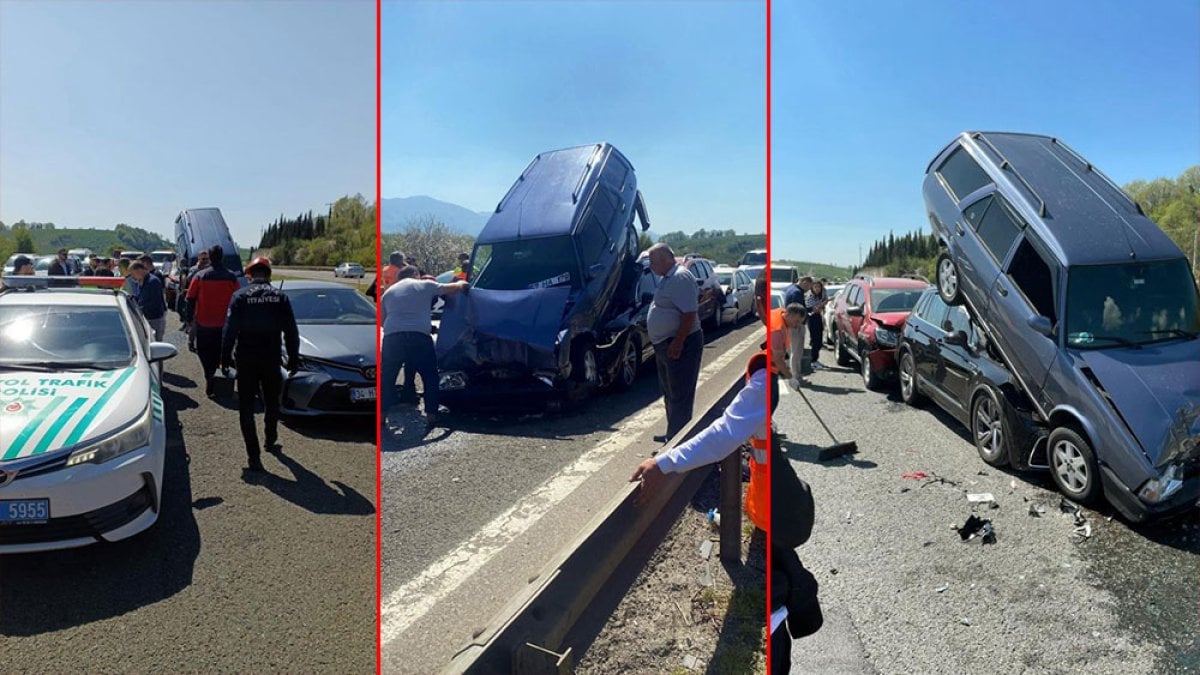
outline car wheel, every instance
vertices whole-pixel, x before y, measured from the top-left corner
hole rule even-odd
[[[862,376],[866,389],[871,390],[877,389],[880,385],[880,379],[876,374],[872,368],[869,356],[869,352],[864,348],[860,350],[860,363]]]
[[[1082,504],[1094,503],[1100,494],[1100,478],[1093,450],[1088,442],[1074,430],[1068,427],[1058,427],[1051,432],[1048,441],[1048,459],[1052,476],[1059,490],[1068,498]]]
[[[992,389],[988,388],[981,391],[972,403],[971,422],[971,429],[974,442],[981,459],[986,463],[995,467],[1002,467],[1010,465],[1008,447],[1009,439],[1004,423],[1001,404]]]
[[[848,367],[851,363],[851,357],[845,345],[844,338],[841,332],[839,330],[836,335],[836,349],[836,361],[839,366]]]
[[[642,355],[642,348],[639,338],[635,335],[630,335],[625,342],[621,357],[616,383],[617,389],[622,391],[630,389],[636,380],[641,365]]]
[[[943,251],[937,260],[936,277],[938,293],[944,303],[952,306],[962,304],[962,297],[957,267],[947,251]]]
[[[902,349],[898,365],[901,396],[904,402],[911,406],[917,406],[923,401],[923,397],[919,391],[916,379],[915,366],[915,359],[909,349]]]
[[[590,389],[595,387],[598,381],[598,371],[595,350],[592,345],[584,343],[578,343],[574,359],[572,371],[572,377],[577,384]]]

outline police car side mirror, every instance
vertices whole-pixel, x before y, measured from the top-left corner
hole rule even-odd
[[[148,360],[152,363],[159,362],[175,357],[178,353],[177,349],[173,344],[162,342],[151,342],[149,345],[149,356]]]

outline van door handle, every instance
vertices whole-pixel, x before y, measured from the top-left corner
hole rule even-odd
[[[956,231],[959,236],[965,235],[965,230],[961,222],[956,222],[955,225]]]
[[[1000,293],[1001,296],[1007,297],[1009,292],[1006,286],[1002,282],[998,280],[995,285],[996,290]]]

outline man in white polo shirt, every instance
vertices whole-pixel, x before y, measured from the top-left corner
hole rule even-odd
[[[696,278],[684,267],[677,265],[673,251],[667,244],[660,243],[651,247],[648,252],[651,271],[662,278],[656,290],[647,318],[647,330],[654,349],[658,375],[667,415],[667,429],[665,435],[654,437],[657,442],[665,442],[681,430],[691,420],[703,349],[703,335],[698,317],[698,290]]]

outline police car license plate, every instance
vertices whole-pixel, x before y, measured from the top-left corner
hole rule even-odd
[[[23,524],[33,524],[46,523],[49,519],[49,499],[27,499],[23,500],[0,500],[0,523]]]
[[[350,388],[350,398],[352,402],[365,401],[374,401],[376,398],[376,390],[373,386],[368,388]]]

